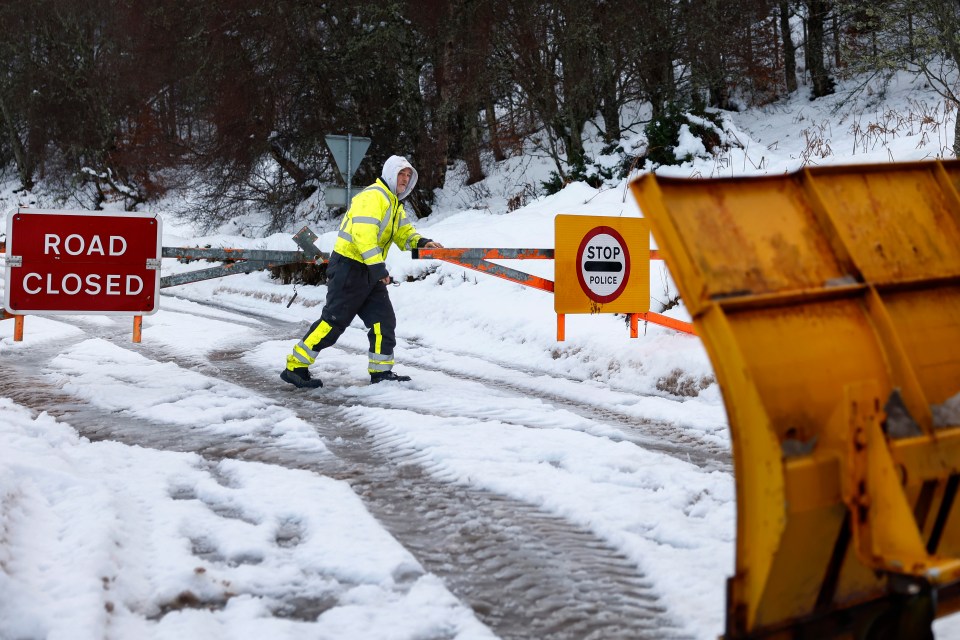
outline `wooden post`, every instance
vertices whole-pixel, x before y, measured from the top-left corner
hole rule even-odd
[[[629,314],[630,324],[630,338],[638,338],[638,314],[636,313]]]
[[[565,341],[565,314],[557,314],[557,341]]]
[[[24,315],[14,315],[14,341],[19,342],[23,340],[24,328]]]
[[[142,335],[142,315],[135,315],[133,319],[133,336],[132,341],[135,343],[140,343]]]

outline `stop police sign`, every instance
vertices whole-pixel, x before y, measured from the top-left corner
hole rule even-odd
[[[594,301],[603,303],[615,300],[625,288],[630,276],[630,259],[626,241],[615,229],[605,226],[599,226],[587,233],[581,242],[577,252],[578,280],[585,294]]]
[[[159,269],[162,249],[161,220],[156,214],[61,211],[20,210],[8,217],[6,281],[4,303],[10,313],[66,314],[73,313],[146,315],[157,312],[160,286]]]
[[[555,270],[554,307],[557,314],[580,313],[641,313],[649,310],[650,300],[649,259],[649,225],[644,218],[604,216],[581,216],[560,214],[555,217]]]

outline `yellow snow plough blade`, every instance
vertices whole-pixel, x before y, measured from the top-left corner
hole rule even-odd
[[[960,161],[810,168],[789,175],[705,180],[643,176],[631,186],[713,364],[730,421],[738,511],[735,573],[728,583],[726,638],[826,638],[927,637],[933,618],[960,610],[960,516],[956,498],[960,473]]]

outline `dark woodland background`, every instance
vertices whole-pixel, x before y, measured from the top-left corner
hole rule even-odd
[[[269,213],[272,227],[280,230],[301,202],[336,177],[323,136],[350,133],[373,138],[368,157],[382,159],[393,152],[408,155],[421,172],[415,208],[421,217],[430,213],[431,188],[441,187],[451,161],[464,161],[471,183],[483,179],[485,162],[518,154],[531,139],[555,161],[557,184],[579,177],[592,161],[583,150],[584,126],[595,123],[612,153],[626,131],[646,131],[649,144],[643,158],[624,156],[624,170],[645,158],[655,159],[660,139],[672,136],[671,122],[681,113],[712,113],[771,103],[799,89],[814,99],[830,94],[839,78],[883,79],[902,69],[917,71],[953,106],[960,49],[960,0],[919,0],[856,2],[820,0],[647,0],[643,2],[461,0],[296,2],[281,0],[83,0],[0,0],[0,177],[28,191],[39,185],[92,210],[111,200],[132,211],[177,190],[192,190],[196,218],[212,226],[251,208]],[[648,105],[640,122],[623,121],[624,105]],[[375,178],[379,163],[365,161],[355,183]]]

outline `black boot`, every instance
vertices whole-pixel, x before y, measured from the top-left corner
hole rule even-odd
[[[299,388],[318,388],[323,386],[322,380],[311,377],[307,367],[298,367],[292,370],[284,369],[279,376],[282,380]]]
[[[384,381],[390,381],[403,382],[412,380],[409,376],[399,375],[391,371],[386,371],[382,372],[371,373],[371,384],[375,384]]]

